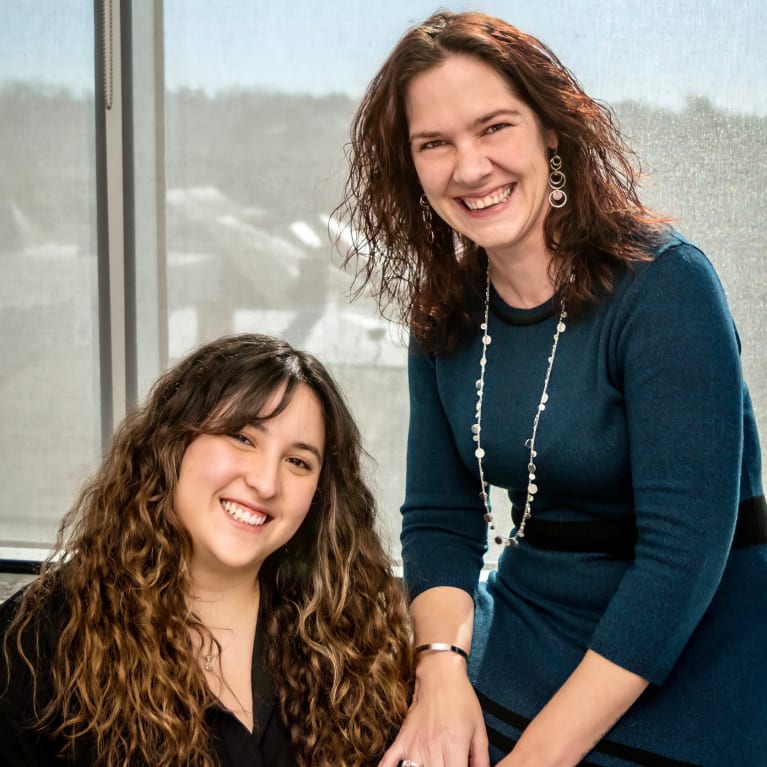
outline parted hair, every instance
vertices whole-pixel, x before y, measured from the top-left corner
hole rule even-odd
[[[25,653],[26,639],[55,599],[66,615],[50,658],[43,659],[50,668],[53,696],[37,697],[36,724],[60,738],[73,755],[87,739],[99,765],[211,766],[216,763],[203,713],[213,700],[198,662],[199,639],[214,640],[189,607],[191,540],[172,508],[182,457],[191,440],[202,433],[230,433],[281,413],[298,385],[308,385],[321,403],[327,441],[318,486],[305,521],[286,547],[270,555],[259,572],[266,664],[274,679],[280,707],[300,765],[318,767],[367,765],[379,759],[407,711],[412,675],[410,634],[402,590],[375,529],[377,507],[363,476],[361,436],[335,382],[318,359],[272,337],[250,334],[224,338],[200,347],[158,380],[143,406],[129,414],[116,432],[109,452],[60,525],[56,552],[27,591],[5,640],[16,642],[33,675],[41,673],[37,660]],[[278,390],[284,393],[272,412],[263,412]]]
[[[543,127],[556,132],[568,198],[566,206],[548,211],[544,225],[545,243],[553,257],[551,267],[557,297],[567,299],[569,312],[595,301],[613,286],[616,266],[646,259],[668,221],[645,208],[638,196],[639,163],[623,138],[611,109],[587,95],[569,70],[545,44],[504,21],[477,12],[457,13],[442,10],[406,32],[370,83],[353,118],[347,152],[349,168],[343,197],[333,216],[343,224],[337,242],[347,265],[355,269],[355,292],[368,287],[377,298],[383,314],[395,313],[427,350],[438,351],[454,347],[473,324],[465,308],[467,286],[481,291],[487,256],[481,248],[457,234],[436,215],[432,216],[433,242],[428,237],[419,200],[422,192],[410,151],[405,99],[410,80],[454,56],[474,56],[500,73],[517,97],[533,110]]]

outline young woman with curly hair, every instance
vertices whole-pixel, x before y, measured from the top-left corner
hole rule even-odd
[[[508,767],[763,765],[767,756],[767,516],[755,417],[739,359],[740,344],[721,284],[707,257],[638,199],[634,159],[607,108],[590,97],[546,45],[502,20],[481,14],[444,11],[408,29],[374,77],[353,120],[346,194],[338,213],[347,220],[353,244],[348,259],[358,267],[359,287],[372,286],[384,311],[392,303],[410,332],[410,419],[401,550],[418,656],[413,706],[381,766]],[[502,548],[496,571],[479,581],[489,530]],[[506,492],[511,510],[491,509],[489,486]]]
[[[0,660],[0,737],[3,765],[204,766],[254,765],[332,767],[375,764],[407,712],[411,658],[404,600],[375,529],[375,502],[362,476],[360,435],[336,384],[317,359],[269,336],[245,335],[221,339],[199,348],[158,380],[143,407],[129,414],[116,433],[111,450],[61,525],[56,553],[43,565],[39,578],[0,607],[3,650]]]

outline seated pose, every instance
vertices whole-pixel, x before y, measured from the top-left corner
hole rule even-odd
[[[339,212],[348,220],[359,278],[376,288],[382,307],[394,303],[410,331],[410,420],[402,537],[404,573],[410,594],[417,658],[414,704],[381,766],[460,767],[601,765],[758,767],[767,763],[767,529],[756,424],[739,357],[740,343],[719,280],[704,254],[638,200],[634,161],[608,108],[589,97],[546,45],[501,20],[475,13],[440,12],[408,31],[371,82],[353,122],[348,188]],[[489,529],[504,547],[495,573],[478,583]],[[491,509],[488,485],[507,490],[512,510]]]
[[[411,655],[405,602],[375,530],[375,503],[362,477],[360,434],[335,383],[317,359],[269,336],[243,335],[218,340],[200,348],[159,379],[143,407],[128,415],[115,434],[111,450],[62,523],[55,555],[43,565],[39,578],[0,607],[0,765],[6,766],[59,765],[154,767],[177,765],[338,767],[375,764],[395,735],[407,709]]]

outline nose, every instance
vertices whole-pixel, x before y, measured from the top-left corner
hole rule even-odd
[[[477,142],[471,141],[456,147],[456,157],[453,178],[458,183],[469,186],[479,185],[492,171],[492,162]]]
[[[267,499],[275,497],[280,491],[280,470],[281,462],[275,457],[262,454],[251,456],[243,469],[243,477],[246,484],[255,491],[260,498]]]

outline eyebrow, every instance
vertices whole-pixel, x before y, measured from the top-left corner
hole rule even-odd
[[[299,442],[292,445],[293,448],[307,451],[313,454],[321,465],[323,462],[323,457],[320,451],[314,446],[308,443]]]
[[[309,443],[299,441],[292,444],[290,448],[306,451],[312,453],[321,465],[323,462],[323,457],[321,451],[313,445]],[[251,428],[264,433],[268,433],[268,429],[263,421],[260,423],[250,424]]]
[[[476,128],[501,116],[516,117],[521,115],[521,111],[514,109],[498,109],[480,117],[473,121],[472,127]],[[423,131],[409,135],[409,141],[412,142],[416,140],[431,139],[438,137],[443,134],[433,131]]]

